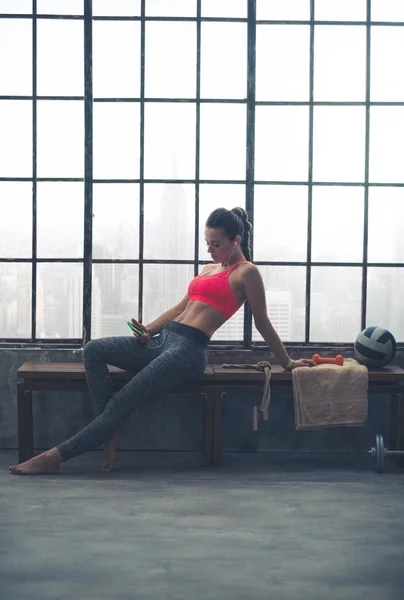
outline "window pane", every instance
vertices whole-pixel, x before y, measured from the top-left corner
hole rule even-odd
[[[140,24],[136,22],[124,21],[93,21],[93,73],[94,97],[112,97],[119,98],[140,96]]]
[[[37,0],[37,14],[56,14],[79,15],[83,15],[83,0]]]
[[[141,12],[141,0],[113,0],[113,2],[110,0],[93,0],[93,16],[140,16]]]
[[[315,5],[315,19],[322,21],[328,20],[333,21],[366,21],[366,0],[340,0],[336,1],[324,0],[315,0],[314,7]]]
[[[77,182],[39,182],[37,186],[37,255],[41,258],[83,258],[84,212],[84,184]]]
[[[245,198],[246,194],[245,185],[241,184],[200,184],[199,193],[199,260],[210,260],[206,245],[204,232],[206,220],[212,211],[220,207],[223,207],[229,210],[238,206],[245,208]]]
[[[370,60],[371,70],[370,80],[371,86],[371,101],[386,101],[391,102],[404,100],[404,85],[403,78],[396,75],[401,71],[404,55],[404,30],[400,27],[373,27],[372,32],[371,61]]]
[[[144,236],[144,258],[149,259],[169,259],[182,260],[193,259],[194,253],[195,207],[195,186],[190,184],[146,184],[144,190],[145,199],[144,204],[145,231]]]
[[[372,0],[371,7],[371,17],[372,21],[404,21],[404,5],[401,0]]]
[[[201,38],[201,97],[206,98],[246,98],[247,78],[247,26],[243,23],[202,23]],[[225,78],[222,73],[226,73]]]
[[[71,20],[57,19],[47,20],[39,19],[37,25],[37,94],[42,95],[71,95],[82,96],[84,92],[84,26],[82,20]]]
[[[246,174],[246,105],[206,104],[201,106],[200,139],[200,178],[205,179],[224,179],[245,180]]]
[[[314,101],[365,101],[366,77],[366,28],[351,26],[316,26],[315,34],[314,87]]]
[[[164,17],[168,16],[181,17],[196,17],[196,0],[146,0],[145,7],[145,12],[146,16],[160,16]]]
[[[137,259],[139,254],[139,184],[120,183],[118,184],[94,184],[93,192],[93,259]]]
[[[201,13],[202,17],[219,17],[247,18],[247,0],[201,0]]]
[[[212,337],[212,341],[235,341],[240,342],[243,340],[244,332],[244,306],[243,306],[228,320],[214,333]]]
[[[310,0],[273,0],[269,3],[268,0],[257,0],[257,19],[278,20],[310,20]]]
[[[1,216],[0,225],[0,257],[7,258],[28,258],[32,256],[32,184],[23,182],[0,182],[0,212]]]
[[[135,179],[139,177],[140,135],[140,109],[138,104],[127,103],[95,103],[93,108],[94,122],[94,177],[102,179],[119,179],[130,178]]]
[[[307,107],[296,107],[258,106],[256,110],[255,143],[255,176],[257,180],[294,181],[307,181],[308,175],[308,143],[309,133],[308,128],[309,112]]]
[[[96,338],[114,336],[131,336],[132,333],[126,322],[133,317],[138,319],[138,286],[139,276],[138,265],[126,264],[93,264],[92,293],[92,307],[91,338]]]
[[[309,61],[310,55],[309,42],[310,30],[308,26],[277,25],[258,25],[257,30],[256,83],[257,81],[256,96],[257,100],[278,101],[307,101],[309,97]]]
[[[0,62],[0,94],[7,95],[32,95],[32,24],[31,20],[25,19],[0,19],[0,54],[3,58]]]
[[[280,266],[260,266],[259,268],[263,278],[266,296],[266,302],[269,319],[283,342],[297,342],[304,341],[305,335],[305,321],[306,303],[305,299],[306,277],[306,267]],[[252,337],[253,341],[264,341],[262,337],[258,332],[253,321],[253,333]]]
[[[32,177],[32,101],[11,101],[1,100],[0,105],[0,177]]]
[[[404,238],[403,234],[404,212],[404,188],[369,188],[369,226],[368,249],[368,258],[369,262],[404,262]]]
[[[145,97],[192,98],[196,95],[196,23],[147,22],[145,37]]]
[[[317,181],[332,181],[361,182],[364,178],[365,156],[365,109],[361,107],[314,107],[313,163],[313,179]]]
[[[31,338],[31,312],[32,290],[32,276],[30,264],[6,263],[0,263],[0,338]]]
[[[144,264],[144,281],[143,288],[144,292],[143,301],[143,323],[146,325],[180,301],[187,292],[188,286],[193,277],[194,269],[193,265]]]
[[[402,142],[404,133],[404,107],[383,107],[377,106],[370,108],[370,140],[369,163],[369,178],[371,182],[403,183],[403,146]]]
[[[80,101],[37,101],[37,141],[38,177],[83,177],[84,171],[84,103]]]
[[[146,103],[145,108],[145,178],[190,179],[195,178],[195,105],[178,103]]]
[[[37,330],[36,334],[38,338],[82,338],[83,274],[83,264],[53,263],[49,264],[39,263],[37,267]]]
[[[305,261],[307,257],[307,226],[308,192],[306,186],[288,186],[256,185],[254,203],[254,259],[262,261]],[[293,219],[289,218],[293,214]]]
[[[313,190],[312,244],[312,260],[328,262],[361,262],[363,258],[363,232],[364,210],[364,193],[361,187],[316,187]]]
[[[0,0],[0,13],[7,14],[32,14],[32,0]]]
[[[361,298],[362,272],[361,268],[351,267],[312,267],[311,286],[311,308],[310,341],[316,343],[326,342],[353,343],[356,337],[361,330]]]
[[[378,325],[387,329],[393,334],[399,344],[404,341],[404,326],[402,302],[404,295],[404,268],[368,268],[368,274],[367,311],[366,322],[367,326]]]

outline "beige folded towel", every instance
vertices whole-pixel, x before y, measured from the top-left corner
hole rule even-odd
[[[297,430],[306,429],[313,429],[329,427],[362,425],[367,421],[368,405],[367,391],[368,387],[368,370],[353,359],[345,359],[343,366],[325,364],[314,367],[303,367],[292,370],[293,391],[295,412],[295,424]]]

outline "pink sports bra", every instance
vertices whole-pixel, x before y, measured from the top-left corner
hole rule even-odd
[[[192,280],[188,287],[188,294],[190,301],[198,301],[210,305],[218,310],[228,319],[237,312],[239,306],[229,283],[229,275],[236,266],[247,261],[243,260],[233,265],[227,270],[210,275],[199,275]]]

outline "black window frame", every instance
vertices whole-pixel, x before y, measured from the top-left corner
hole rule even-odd
[[[193,264],[195,276],[200,266],[210,261],[199,259],[199,188],[200,184],[243,183],[246,189],[246,210],[254,224],[254,185],[305,185],[308,190],[307,254],[304,262],[272,261],[253,261],[259,266],[302,266],[306,268],[306,314],[304,342],[285,342],[287,346],[316,348],[353,346],[345,343],[310,343],[311,268],[316,267],[360,267],[362,272],[361,327],[365,329],[367,301],[367,279],[369,267],[403,268],[404,263],[372,263],[368,261],[368,212],[370,187],[404,187],[404,183],[369,183],[370,106],[404,106],[404,102],[370,102],[370,89],[371,26],[404,26],[403,22],[371,22],[371,0],[366,0],[367,21],[314,21],[315,0],[310,0],[310,21],[256,20],[256,0],[247,0],[248,11],[247,18],[213,18],[201,16],[201,0],[196,0],[197,13],[195,17],[160,17],[146,16],[146,0],[141,0],[141,15],[136,17],[92,16],[92,0],[84,0],[84,10],[82,15],[37,14],[37,0],[32,0],[32,14],[0,14],[0,19],[32,19],[32,96],[0,96],[0,100],[32,101],[32,155],[32,177],[0,177],[0,181],[24,181],[32,183],[32,258],[0,258],[0,263],[30,263],[32,270],[31,337],[26,339],[18,338],[0,338],[0,347],[42,347],[63,348],[84,346],[91,337],[92,264],[124,263],[137,264],[139,269],[139,288],[138,293],[139,317],[142,321],[143,305],[143,268],[145,264]],[[309,100],[300,102],[278,101],[256,101],[255,92],[256,33],[258,25],[281,25],[310,25],[310,77]],[[254,173],[255,106],[284,106],[309,106],[309,159],[307,181],[256,181]],[[145,105],[150,102],[189,102],[196,105],[196,145],[195,180],[144,179],[144,121]],[[317,102],[313,96],[315,25],[363,25],[366,29],[366,93],[364,102]],[[196,98],[145,98],[145,27],[147,21],[190,21],[196,23],[197,31],[196,76]],[[362,106],[366,109],[364,182],[313,182],[313,114],[315,106]],[[318,186],[358,186],[364,189],[364,221],[363,260],[359,262],[315,262],[311,261],[312,199],[313,187]],[[195,243],[193,260],[145,260],[143,252],[144,230],[144,186],[149,183],[190,183],[195,185]],[[101,21],[139,21],[141,30],[141,77],[139,98],[93,98],[92,63],[92,22]],[[80,100],[84,102],[85,124],[84,178],[42,178],[37,176],[37,100]],[[37,182],[76,181],[84,183],[85,206],[84,219],[84,253],[82,259],[37,258]],[[93,105],[98,102],[136,102],[140,104],[140,168],[139,179],[93,179]],[[82,20],[84,28],[84,96],[37,96],[37,23],[38,19],[57,19]],[[247,95],[245,99],[201,99],[200,86],[201,22],[241,22],[247,25],[248,52],[247,69]],[[140,202],[139,221],[139,258],[135,260],[92,259],[93,183],[123,183],[127,182],[139,183]],[[200,180],[199,158],[200,138],[200,108],[203,103],[234,103],[246,105],[246,174],[244,180]],[[36,307],[37,265],[41,263],[83,263],[83,338],[53,339],[36,339]],[[263,348],[265,342],[252,342],[252,314],[246,303],[243,341],[212,341],[210,346],[240,349]]]

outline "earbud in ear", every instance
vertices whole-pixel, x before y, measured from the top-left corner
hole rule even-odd
[[[237,241],[234,245],[234,249],[238,248],[237,247]]]

